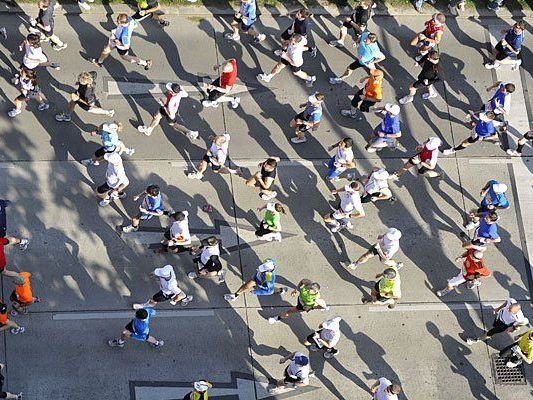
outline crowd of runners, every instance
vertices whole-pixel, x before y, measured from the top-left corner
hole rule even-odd
[[[365,150],[369,153],[395,148],[402,137],[401,107],[410,103],[419,91],[426,102],[439,95],[433,85],[443,79],[440,67],[439,43],[446,38],[446,17],[441,13],[435,13],[412,39],[414,63],[421,69],[398,104],[392,99],[384,99],[382,87],[387,78],[379,64],[387,58],[380,48],[378,35],[367,29],[375,4],[372,0],[362,0],[350,16],[343,19],[338,36],[328,43],[332,47],[343,48],[351,35],[354,41],[355,58],[340,75],[328,78],[331,85],[338,85],[359,70],[361,87],[353,96],[350,108],[340,110],[341,116],[360,120],[372,111],[383,118],[369,138]],[[339,199],[337,208],[323,215],[323,222],[334,232],[353,228],[352,220],[365,217],[367,203],[395,202],[393,183],[399,181],[404,174],[413,168],[420,177],[440,180],[444,175],[437,165],[442,143],[438,137],[428,135],[398,170],[392,172],[377,166],[355,178],[354,143],[348,136],[326,148],[332,153],[325,178],[331,183],[331,194]],[[81,163],[89,168],[105,166],[104,182],[95,186],[95,195],[102,208],[125,196],[130,183],[123,161],[124,156],[132,157],[136,153],[119,138],[124,126],[115,119],[115,111],[102,106],[96,95],[97,70],[79,73],[66,109],[54,116],[59,123],[70,123],[77,108],[103,117],[101,125],[88,134],[101,137],[101,147]],[[146,220],[159,217],[168,227],[154,251],[158,253],[188,253],[197,267],[188,273],[189,279],[211,279],[224,283],[226,274],[222,257],[225,250],[220,238],[212,235],[195,242],[190,230],[187,210],[173,211],[164,204],[161,187],[149,183],[144,191],[130,198],[139,204],[137,213],[121,227],[121,235],[137,231]],[[501,242],[497,223],[511,206],[507,198],[508,185],[486,176],[487,182],[480,189],[480,206],[468,213],[463,251],[455,261],[460,264],[457,275],[449,278],[435,294],[441,298],[462,285],[473,290],[492,275],[485,263],[485,255],[493,243]],[[281,221],[287,210],[277,199],[275,187],[279,157],[272,155],[259,164],[250,177],[228,160],[229,146],[234,140],[227,132],[210,137],[204,157],[186,176],[201,181],[207,173],[235,175],[258,194],[257,209],[263,216],[255,232],[258,240],[283,241]],[[31,99],[36,100],[39,113],[48,110],[49,104],[40,89],[39,76],[41,68],[60,69],[60,65],[50,59],[42,48],[47,42],[56,51],[63,51],[68,45],[54,33],[55,0],[38,0],[39,13],[28,21],[29,32],[20,45],[20,67],[11,80],[20,93],[8,115],[16,119]],[[267,318],[270,325],[285,321],[295,314],[319,310],[327,313],[331,310],[322,296],[319,276],[301,279],[292,290],[275,284],[278,266],[274,258],[266,258],[242,285],[223,297],[231,303],[243,294],[262,296],[287,293],[296,298],[294,307]],[[404,234],[392,225],[378,236],[368,250],[346,266],[353,273],[374,257],[383,264],[370,293],[361,301],[394,309],[402,297],[400,271],[404,264],[396,258]],[[154,269],[149,275],[159,283],[160,290],[144,302],[133,304],[134,316],[117,338],[108,340],[109,346],[123,348],[130,339],[148,343],[155,348],[163,346],[164,341],[155,337],[149,328],[158,303],[187,306],[194,296],[181,290],[173,266],[168,264]],[[273,52],[280,59],[271,69],[268,65],[257,78],[266,85],[286,68],[310,87],[318,79],[303,69],[317,54],[317,47],[310,45],[311,12],[303,7],[295,13],[292,23],[279,36],[280,47]],[[443,155],[450,155],[482,141],[497,143],[506,131],[515,85],[511,82],[498,82],[487,89],[491,97],[475,111],[468,111],[464,118],[470,126],[470,135],[454,148],[442,149]],[[131,53],[132,33],[141,22],[150,19],[163,28],[169,25],[157,0],[140,0],[132,15],[122,13],[115,17],[116,25],[100,53],[89,60],[98,70],[115,49],[122,60],[148,70],[157,62]],[[3,275],[13,280],[10,311],[7,302],[0,302],[0,329],[16,334],[24,333],[26,328],[9,318],[27,313],[32,304],[41,301],[32,292],[29,272],[8,270],[4,249],[8,244],[26,251],[28,239],[7,237],[0,239],[0,268]],[[140,133],[150,136],[162,121],[192,141],[201,135],[178,122],[180,100],[189,96],[179,83],[169,82],[152,115],[151,121],[136,127]],[[225,103],[236,109],[242,100],[233,93],[238,77],[238,58],[231,58],[215,66],[219,77],[204,87],[203,107],[217,107]],[[325,94],[313,91],[299,106],[302,110],[289,121],[288,128],[293,134],[291,145],[305,145],[309,136],[320,127]],[[496,69],[506,65],[516,71],[522,63],[521,51],[526,22],[518,21],[504,31],[485,68]],[[505,332],[516,333],[530,324],[516,300],[510,297],[496,309],[493,327],[482,335],[469,337],[466,341],[469,345],[486,341],[496,334]],[[250,40],[258,46],[267,36],[257,28],[258,12],[255,0],[243,0],[224,37],[232,41]],[[290,362],[271,389],[272,394],[307,385],[312,374],[309,358],[303,348],[282,358],[280,364]],[[326,359],[339,353],[341,317],[329,314],[317,329],[300,340],[309,351],[321,351]],[[501,350],[509,368],[533,361],[533,328],[519,334],[513,343]],[[383,377],[369,387],[375,400],[395,400],[402,391],[400,384]],[[186,400],[206,399],[212,383],[204,379],[195,382]],[[518,147],[506,149],[509,156],[520,156],[527,142],[533,140],[533,130],[518,139]],[[0,398],[22,398],[21,394],[0,392]],[[90,8],[86,0],[78,3],[83,10]],[[3,27],[0,34],[5,38],[9,33]]]

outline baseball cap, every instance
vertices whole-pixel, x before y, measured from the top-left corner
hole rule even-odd
[[[395,279],[397,275],[397,273],[395,269],[391,268],[387,268],[383,273],[383,276],[388,279]]]
[[[389,173],[383,168],[381,168],[373,173],[375,178],[376,179],[381,180],[385,180],[389,178]]]
[[[400,106],[396,104],[387,103],[384,107],[386,111],[394,115],[398,115],[400,112]]]
[[[325,329],[334,330],[338,331],[340,329],[340,325],[341,317],[335,317],[325,321],[322,323],[322,327]]]
[[[271,203],[267,203],[267,210],[272,211],[276,211],[275,208],[275,203],[269,202]]]
[[[118,131],[118,125],[115,123],[111,123],[107,124],[103,124],[102,128],[103,128],[104,131],[111,133],[117,133]]]
[[[173,92],[178,93],[181,89],[180,85],[176,83],[168,82],[165,87],[166,87],[166,89]]]
[[[122,160],[120,155],[118,153],[114,152],[115,153],[108,153],[104,154],[104,159],[110,163],[113,164],[120,164]]]
[[[276,265],[274,260],[269,258],[270,259],[266,259],[258,268],[259,272],[267,272],[272,271],[275,269],[275,265]]]
[[[402,232],[395,228],[389,228],[385,235],[388,239],[393,240],[399,240],[402,236]]]
[[[302,355],[294,357],[294,362],[299,365],[304,366],[308,365],[309,361],[309,359],[305,356]]]
[[[442,141],[437,137],[432,137],[427,141],[426,146],[428,150],[436,150],[442,143]]]
[[[171,278],[174,271],[172,266],[169,264],[168,264],[163,267],[159,268],[158,268],[154,270],[154,274],[158,276],[166,279],[170,279]]]
[[[502,194],[506,192],[508,188],[507,185],[506,185],[502,183],[496,183],[498,184],[494,184],[493,187],[494,192],[498,194]]]
[[[210,386],[207,381],[202,380],[200,381],[198,381],[194,382],[194,389],[199,392],[203,392],[207,391],[210,387]]]

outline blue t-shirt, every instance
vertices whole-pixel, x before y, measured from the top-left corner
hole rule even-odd
[[[150,211],[154,212],[157,211],[162,211],[164,210],[164,206],[162,200],[161,194],[159,194],[155,197],[147,195],[144,198],[142,204],[142,208],[147,209],[145,210]]]
[[[275,271],[261,272],[257,271],[254,277],[254,282],[255,280],[256,286],[254,292],[257,295],[271,295],[274,291],[274,285],[276,280],[276,276]]]
[[[364,32],[361,36],[359,41],[358,50],[359,60],[363,65],[368,66],[368,64],[374,61],[375,59],[385,57],[381,51],[377,42],[372,43],[368,44],[365,41],[370,33],[371,32]]]
[[[150,308],[145,308],[148,313],[147,319],[142,320],[135,318],[131,321],[134,333],[133,331],[131,338],[141,341],[146,341],[149,335],[149,322],[151,317],[156,315],[156,311],[152,308],[148,307]]]
[[[519,34],[515,33],[513,28],[511,28],[507,33],[505,36],[505,41],[510,45],[517,51],[521,49],[521,46],[524,39],[524,31],[523,31]],[[506,55],[511,56],[516,56],[516,55],[505,47],[504,47]]]
[[[255,22],[256,18],[256,5],[255,0],[247,3],[241,3],[240,10],[241,11],[239,11],[241,15],[247,17],[247,19],[242,21],[246,26],[250,26]]]
[[[306,120],[310,121],[315,123],[320,121],[322,116],[322,106],[320,105],[315,105],[311,102],[307,102],[306,106],[303,113]]]
[[[476,133],[479,137],[484,138],[493,135],[496,131],[493,121],[491,120],[487,122],[480,120],[476,123],[475,130]]]
[[[503,93],[502,91],[506,85],[503,83],[499,85],[498,89],[491,99],[490,102],[491,109],[493,110],[497,108],[496,101],[498,101],[499,105],[499,107],[503,107],[505,103],[506,97],[511,95],[508,93]]]
[[[480,214],[481,221],[480,219],[480,224],[477,230],[477,237],[489,238],[490,239],[495,239],[499,238],[498,230],[497,225],[496,223],[488,224],[485,220],[485,216],[488,215],[488,212],[484,212]]]
[[[396,134],[400,132],[401,131],[400,126],[400,119],[399,115],[392,115],[388,113],[386,113],[382,122],[379,127],[381,131],[387,134]]]
[[[118,133],[116,132],[111,133],[107,131],[103,130],[101,134],[101,138],[103,143],[103,146],[106,150],[113,151],[116,147],[118,143]]]
[[[498,184],[499,182],[495,180],[489,180],[489,187],[487,195],[481,200],[481,205],[485,207],[490,204],[494,205],[495,207],[508,208],[510,205],[505,193],[498,194],[493,190],[494,185]]]

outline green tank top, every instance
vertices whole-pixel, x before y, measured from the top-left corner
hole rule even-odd
[[[313,294],[309,292],[309,288],[308,290],[305,286],[300,289],[300,299],[304,306],[309,307],[314,307],[316,302],[316,300],[320,298],[320,293]]]

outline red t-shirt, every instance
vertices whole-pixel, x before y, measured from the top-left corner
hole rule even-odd
[[[491,271],[486,267],[483,259],[478,260],[473,257],[473,253],[477,250],[469,249],[466,257],[463,263],[465,273],[462,275],[466,278],[473,276],[478,273],[481,277],[487,277],[491,275]]]
[[[231,64],[233,68],[232,72],[222,73],[220,79],[220,87],[224,88],[231,87],[235,84],[237,77],[237,64],[235,59],[229,61]]]
[[[0,271],[3,271],[5,268],[7,263],[4,250],[4,246],[7,244],[9,244],[9,240],[5,238],[0,238]]]

